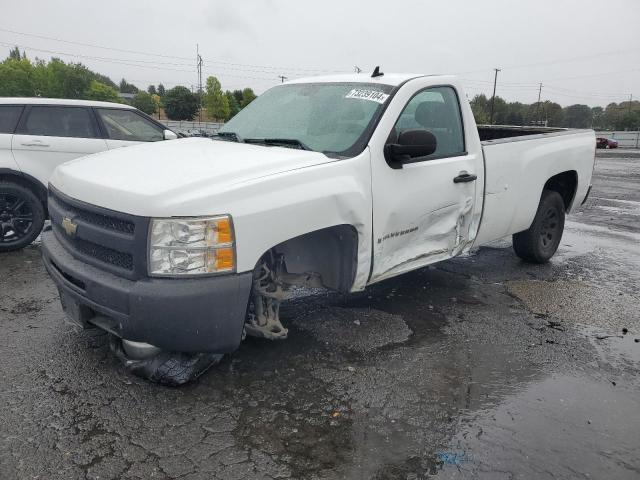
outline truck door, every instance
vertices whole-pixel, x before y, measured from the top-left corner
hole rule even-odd
[[[477,230],[481,205],[477,195],[481,195],[483,172],[481,152],[467,153],[464,124],[457,92],[453,86],[425,86],[430,81],[426,78],[411,81],[398,91],[378,127],[376,134],[388,136],[382,141],[371,141],[373,205],[373,266],[369,282],[374,282],[429,264],[455,256],[471,245]],[[394,170],[384,157],[384,144],[396,142],[401,131],[426,128],[437,140],[436,152],[425,157],[415,158]]]
[[[89,108],[80,106],[35,105],[27,108],[20,121],[12,142],[12,149],[15,160],[22,171],[31,175],[36,178],[44,185],[48,185],[49,178],[55,168],[64,162],[94,153],[107,150],[107,146],[104,139],[99,138],[94,116]]]

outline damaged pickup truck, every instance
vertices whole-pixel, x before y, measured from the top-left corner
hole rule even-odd
[[[46,268],[57,285],[65,312],[75,323],[109,337],[113,349],[131,372],[164,384],[184,384],[236,349],[246,334],[281,340],[288,335],[279,318],[279,305],[291,285],[320,286],[344,292],[359,292],[373,283],[465,253],[474,247],[512,234],[515,253],[526,261],[544,263],[554,255],[563,233],[565,214],[587,199],[594,162],[595,138],[593,131],[527,127],[477,126],[460,82],[453,76],[383,74],[376,70],[373,75],[356,74],[291,81],[268,90],[225,125],[215,139],[183,139],[100,153],[58,166],[50,181],[48,206],[52,225],[43,235],[43,256]]]

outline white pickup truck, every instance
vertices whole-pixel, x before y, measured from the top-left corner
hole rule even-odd
[[[97,154],[59,166],[50,180],[48,204],[53,227],[43,234],[44,265],[56,283],[67,315],[84,327],[108,332],[114,349],[131,371],[157,382],[178,385],[198,375],[225,354],[235,351],[246,334],[278,339],[288,335],[278,316],[278,306],[290,285],[322,286],[344,292],[359,292],[373,283],[468,252],[472,248],[512,234],[515,253],[528,262],[547,262],[555,253],[563,231],[565,214],[587,199],[594,164],[595,138],[592,130],[477,126],[459,81],[453,76],[383,74],[376,70],[372,76],[361,74],[295,80],[268,90],[221,129],[216,139],[182,139]]]

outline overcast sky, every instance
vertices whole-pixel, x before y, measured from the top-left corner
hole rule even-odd
[[[100,2],[83,0],[1,0],[0,49],[17,43],[31,57],[49,58],[53,52],[66,61],[79,61],[117,82],[123,77],[142,88],[162,82],[167,88],[180,84],[190,87],[197,83],[195,60],[197,43],[203,58],[205,75],[217,75],[226,90],[251,86],[259,93],[279,82],[278,74],[293,78],[335,71],[353,71],[355,64],[367,72],[380,64],[383,71],[430,73],[457,73],[464,78],[468,96],[483,92],[491,95],[494,67],[500,68],[497,95],[528,103],[537,101],[538,83],[543,82],[542,97],[566,105],[577,103],[600,105],[628,100],[630,94],[640,100],[640,0],[609,0],[605,2],[590,0],[397,0],[389,2],[358,0],[245,0],[119,1]],[[50,37],[73,43],[49,40],[30,35]],[[124,52],[130,49],[144,54]]]

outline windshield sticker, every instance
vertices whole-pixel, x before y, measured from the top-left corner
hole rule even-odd
[[[373,101],[382,104],[386,101],[389,95],[379,91],[374,90],[362,89],[352,89],[344,98],[350,98],[366,100]]]

